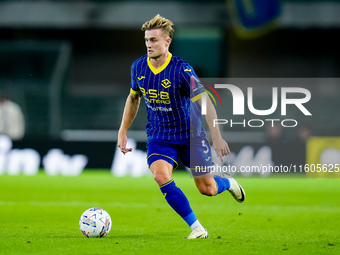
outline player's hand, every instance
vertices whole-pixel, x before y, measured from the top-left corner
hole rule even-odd
[[[217,155],[220,159],[222,163],[224,163],[223,156],[227,155],[231,152],[230,151],[228,144],[224,139],[220,138],[213,141],[213,146],[217,154]]]
[[[126,134],[123,134],[119,132],[118,137],[117,146],[119,147],[121,151],[124,155],[128,152],[131,152],[132,150],[132,148],[126,148],[127,141],[127,137]]]

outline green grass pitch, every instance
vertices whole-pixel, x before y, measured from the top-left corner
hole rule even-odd
[[[284,178],[246,178],[238,179],[247,192],[247,200],[242,204],[237,203],[228,192],[215,197],[207,197],[200,195],[189,175],[183,172],[174,172],[174,179],[188,197],[196,214],[209,233],[209,239],[189,240],[182,239],[190,233],[190,229],[168,206],[152,177],[134,178],[127,177],[121,178],[114,177],[107,171],[85,171],[82,175],[75,177],[51,177],[41,173],[35,176],[0,176],[0,254],[148,254],[329,254],[340,254],[340,179]],[[87,209],[94,206],[103,208],[109,212],[113,221],[111,232],[104,238],[92,239],[84,237],[79,229],[78,224],[81,213]]]

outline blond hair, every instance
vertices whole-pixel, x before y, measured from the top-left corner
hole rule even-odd
[[[165,32],[163,33],[167,34],[171,39],[173,36],[174,29],[172,27],[174,24],[169,20],[157,14],[154,18],[149,21],[146,22],[142,25],[141,30],[143,31],[160,28]]]

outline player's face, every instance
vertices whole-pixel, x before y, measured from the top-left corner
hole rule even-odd
[[[167,57],[168,50],[171,40],[171,38],[165,34],[164,33],[161,29],[152,29],[150,30],[146,30],[145,33],[145,42],[147,50],[147,53],[150,58],[156,59],[160,57],[166,55]]]

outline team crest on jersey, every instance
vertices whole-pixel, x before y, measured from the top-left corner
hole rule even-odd
[[[167,79],[165,79],[161,81],[161,85],[165,88],[169,88],[171,86],[171,82]]]

